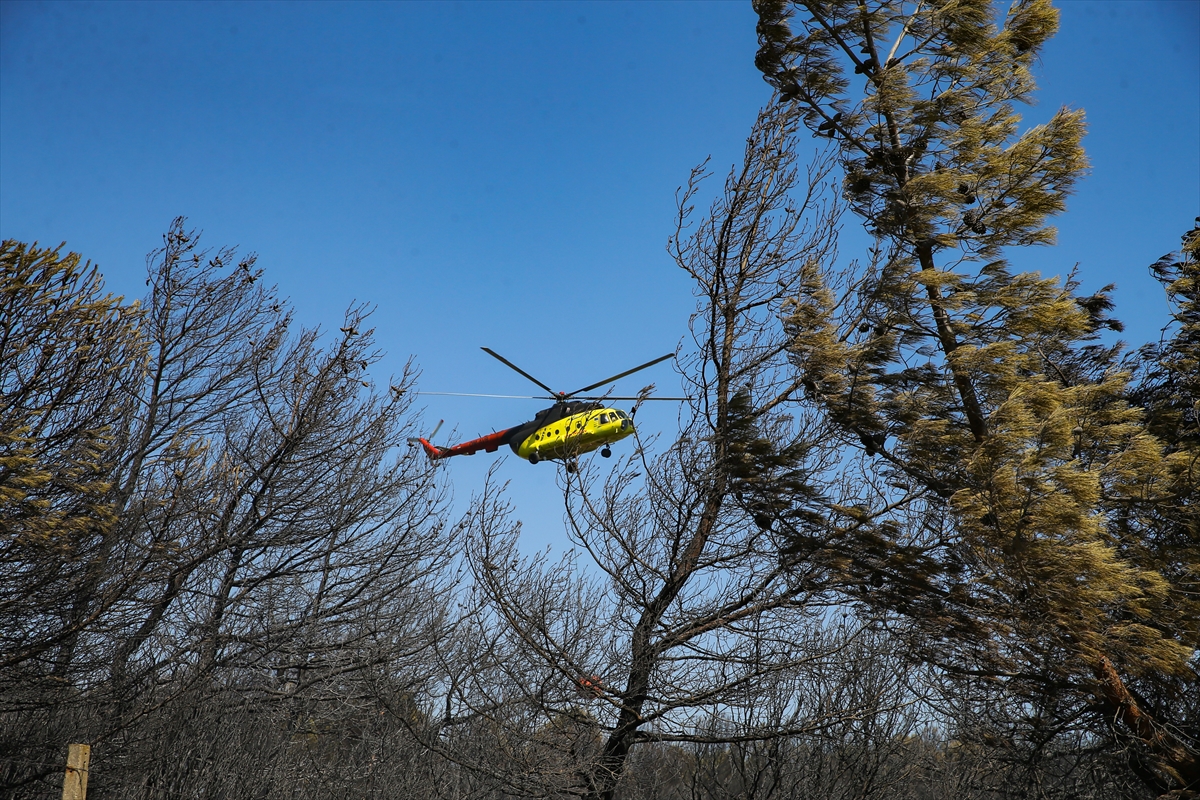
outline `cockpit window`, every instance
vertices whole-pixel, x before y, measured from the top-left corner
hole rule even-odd
[[[616,412],[617,416],[621,419],[628,419],[628,417],[626,413],[620,410],[616,410]]]

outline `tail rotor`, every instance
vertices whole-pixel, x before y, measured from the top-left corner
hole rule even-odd
[[[409,437],[406,441],[410,447],[414,447],[418,445],[422,446],[431,459],[436,459],[441,457],[443,448],[431,444],[431,440],[436,436],[443,424],[445,420],[439,420],[438,424],[427,437]]]

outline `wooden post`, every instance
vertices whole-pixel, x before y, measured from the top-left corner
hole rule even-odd
[[[86,795],[90,757],[90,745],[84,744],[69,744],[69,748],[62,796],[63,800],[86,800]]]

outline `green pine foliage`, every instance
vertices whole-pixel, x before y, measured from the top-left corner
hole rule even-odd
[[[112,538],[117,520],[113,496],[114,472],[123,444],[123,421],[129,406],[124,390],[139,371],[145,351],[136,334],[140,311],[103,292],[99,273],[89,264],[81,265],[79,255],[5,240],[0,247],[0,559],[6,566],[0,579],[0,665],[29,665],[50,654],[77,632],[68,612],[88,571],[87,555]]]
[[[753,405],[749,391],[734,392],[728,406],[725,430],[725,470],[729,483],[729,491],[760,529],[769,530],[779,520],[793,529],[815,524],[819,519],[811,509],[819,494],[808,482],[807,462],[812,443],[802,440],[793,441],[780,446],[778,437],[758,429],[762,421]]]
[[[1200,445],[1200,294],[1200,217],[1196,226],[1182,236],[1180,252],[1166,254],[1151,266],[1151,271],[1164,286],[1173,311],[1169,334],[1162,343],[1146,347],[1139,354],[1138,365],[1145,373],[1136,401],[1147,410],[1147,426],[1172,449],[1193,449]]]
[[[905,580],[905,592],[875,592],[870,604],[914,619],[925,632],[918,645],[926,658],[956,673],[999,677],[1016,697],[1033,698],[1053,686],[1110,737],[1140,754],[1139,776],[1155,789],[1169,790],[1200,778],[1185,720],[1139,699],[1135,686],[1163,687],[1195,679],[1193,656],[1197,644],[1194,546],[1185,557],[1160,542],[1159,530],[1175,525],[1174,542],[1196,537],[1182,498],[1195,499],[1195,449],[1184,432],[1195,423],[1197,344],[1194,237],[1180,262],[1156,267],[1177,302],[1178,336],[1157,354],[1159,393],[1139,404],[1116,349],[1098,343],[1099,331],[1120,326],[1108,317],[1107,289],[1081,298],[1074,275],[1063,280],[1013,268],[1021,247],[1054,242],[1049,218],[1065,209],[1065,199],[1085,170],[1083,112],[1062,108],[1045,124],[1022,131],[1016,104],[1030,102],[1035,85],[1030,69],[1057,26],[1057,12],[1046,0],[1023,0],[1000,12],[987,0],[940,0],[926,3],[759,0],[759,69],[815,135],[832,139],[843,170],[843,197],[875,240],[862,266],[813,268],[802,279],[784,320],[794,338],[793,361],[814,404],[861,446],[875,500],[859,512],[876,552],[882,535],[891,553],[878,568],[894,586],[919,551],[920,581]]]
[[[89,530],[102,529],[112,524],[111,504],[107,500],[110,463],[107,455],[115,441],[111,425],[121,409],[118,391],[136,349],[136,309],[122,307],[118,298],[103,294],[97,270],[81,263],[78,255],[6,241],[0,247],[0,439],[0,514],[9,541],[51,544]]]

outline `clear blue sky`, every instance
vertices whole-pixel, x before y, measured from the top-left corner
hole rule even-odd
[[[353,300],[375,303],[379,343],[390,354],[378,377],[415,355],[426,390],[525,393],[531,386],[477,349],[487,344],[556,388],[573,389],[676,348],[693,305],[689,285],[665,255],[675,189],[705,155],[722,171],[735,161],[756,111],[770,93],[753,64],[756,19],[748,2],[140,3],[0,2],[0,237],[67,245],[101,265],[111,290],[136,298],[143,289],[145,258],[175,215],[186,215],[210,245],[235,244],[258,253],[266,276],[296,305],[298,322],[333,328]],[[1129,341],[1152,339],[1165,318],[1165,303],[1144,267],[1173,247],[1200,210],[1200,1],[1134,2],[1062,2],[1062,30],[1043,55],[1038,105],[1025,114],[1032,125],[1063,105],[1087,109],[1092,170],[1060,219],[1060,245],[1017,257],[1015,265],[1061,275],[1078,261],[1086,290],[1114,281]],[[552,471],[509,457],[502,470],[532,545],[561,542],[559,501]],[[536,402],[430,398],[427,415],[471,436],[524,420],[541,406]],[[448,465],[460,499],[477,489],[493,457],[481,454]],[[643,431],[673,429],[675,410],[662,403],[639,414]],[[662,365],[617,387],[629,393],[652,380],[673,393],[678,381]]]

